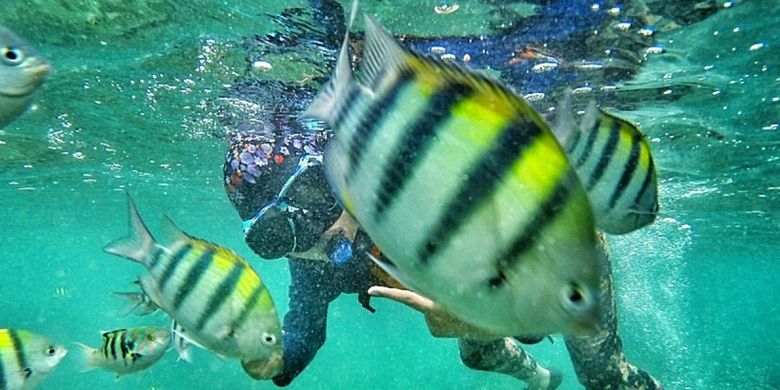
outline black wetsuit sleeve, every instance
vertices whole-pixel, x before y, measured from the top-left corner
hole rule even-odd
[[[329,303],[339,295],[338,288],[328,281],[333,277],[333,270],[327,263],[303,260],[290,259],[291,285],[289,291],[290,301],[289,310],[284,319],[283,330],[283,351],[284,367],[282,372],[272,379],[277,386],[286,386],[299,374],[305,369],[325,342],[326,332],[327,314]]]

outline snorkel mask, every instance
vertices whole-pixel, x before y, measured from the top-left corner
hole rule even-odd
[[[322,166],[322,155],[304,154],[275,197],[249,219],[243,222],[243,229],[247,243],[263,259],[274,259],[286,256],[290,253],[308,249],[317,241],[325,229],[333,223],[340,213],[340,209],[332,197],[321,173],[309,168]]]

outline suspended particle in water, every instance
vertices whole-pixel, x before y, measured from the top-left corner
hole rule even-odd
[[[572,94],[575,95],[586,94],[591,92],[593,88],[589,87],[585,86],[586,87],[580,87],[573,90],[572,89]]]
[[[434,11],[438,14],[449,14],[457,11],[460,7],[458,4],[453,4],[451,5],[446,2],[444,2],[440,5],[434,7]]]
[[[631,23],[629,22],[620,22],[622,23],[617,23],[615,26],[615,28],[622,31],[626,31],[631,27]]]
[[[446,51],[447,50],[443,47],[439,46],[434,46],[430,48],[430,51],[435,54],[444,54]]]
[[[455,61],[456,59],[455,55],[450,53],[446,53],[441,55],[441,59],[444,61],[450,62],[451,61]]]
[[[654,46],[652,47],[648,47],[645,52],[647,53],[645,54],[661,54],[665,52],[665,49],[662,47],[658,46]]]
[[[525,95],[524,98],[525,100],[530,101],[535,101],[542,100],[545,96],[545,94],[543,93],[537,92],[539,93],[530,93]]]
[[[463,62],[469,62],[471,61],[471,57],[470,54],[466,53],[467,54],[464,54],[463,58]]]
[[[760,49],[764,47],[764,44],[762,43],[757,43],[752,45],[751,45],[749,49],[751,51],[755,51]]]
[[[655,32],[655,27],[651,26],[647,26],[642,28],[638,31],[639,34],[643,36],[648,37],[652,36]]]
[[[550,71],[556,68],[557,68],[558,64],[554,62],[545,62],[534,65],[531,70],[536,73],[540,73]]]
[[[252,69],[255,71],[268,72],[272,70],[273,68],[272,64],[264,60],[257,60],[252,63]]]

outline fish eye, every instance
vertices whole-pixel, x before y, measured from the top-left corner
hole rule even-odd
[[[272,334],[265,333],[263,337],[263,343],[269,346],[272,346],[276,344],[276,337]]]
[[[564,287],[562,291],[563,305],[567,310],[575,312],[582,312],[591,306],[591,300],[589,295],[580,285],[575,282],[570,282]]]
[[[3,62],[9,65],[17,65],[23,62],[25,58],[23,50],[13,47],[5,47],[0,50],[0,56]]]
[[[56,352],[56,348],[52,345],[51,345],[47,348],[46,352],[48,356],[53,356]]]
[[[150,334],[146,336],[146,339],[150,341],[154,341],[155,340],[155,336],[151,334]]]

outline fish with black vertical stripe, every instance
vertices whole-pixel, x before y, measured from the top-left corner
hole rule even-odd
[[[228,249],[184,233],[169,218],[164,218],[163,225],[168,237],[166,246],[156,242],[142,220],[134,203],[128,194],[130,221],[130,236],[114,241],[103,248],[105,252],[130,259],[143,264],[147,271],[139,278],[143,293],[156,305],[187,331],[187,336],[193,343],[222,356],[240,359],[244,370],[255,379],[268,379],[276,375],[282,368],[282,348],[281,327],[273,299],[260,277],[248,263],[235,253]]]
[[[646,138],[635,125],[623,119],[597,108],[594,102],[589,105],[583,118],[578,126],[574,121],[570,104],[571,96],[567,93],[558,110],[558,120],[554,129],[555,133],[567,154],[587,192],[595,215],[597,228],[609,234],[625,234],[646,226],[655,220],[659,210],[657,180],[657,174],[650,147]]]
[[[53,342],[44,336],[20,329],[0,329],[0,390],[28,390],[36,387],[55,369],[67,353],[67,349]]]
[[[376,261],[404,285],[434,300],[457,318],[498,335],[543,335],[558,332],[574,335],[594,334],[599,328],[600,303],[594,219],[585,191],[547,123],[519,96],[493,79],[453,64],[422,56],[400,46],[372,17],[366,15],[366,40],[361,72],[353,78],[349,58],[347,33],[334,74],[303,115],[327,122],[336,134],[325,151],[325,172],[336,197],[372,238],[389,261]],[[350,26],[358,8],[354,3]]]
[[[171,342],[171,334],[170,329],[149,327],[127,328],[101,332],[102,342],[100,348],[93,348],[80,343],[76,343],[82,350],[84,361],[84,372],[97,368],[115,372],[117,377],[145,369],[153,365],[163,357]]]

